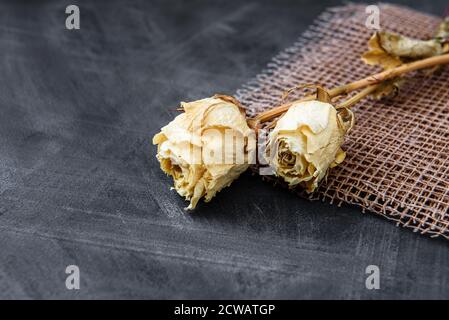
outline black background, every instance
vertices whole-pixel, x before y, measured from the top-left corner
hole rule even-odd
[[[201,203],[194,213],[184,213],[185,203],[174,191],[170,191],[171,181],[159,168],[150,138],[177,114],[175,110],[180,100],[188,101],[212,95],[217,92],[231,94],[258,73],[275,54],[292,44],[320,12],[339,1],[161,1],[77,1],[81,14],[81,30],[65,30],[65,7],[73,2],[59,1],[2,1],[0,5],[0,109],[0,297],[5,298],[406,298],[449,298],[449,252],[446,241],[421,236],[381,218],[353,207],[338,207],[316,202],[312,203],[246,174],[208,204]],[[449,6],[446,1],[400,1],[424,12],[442,15]],[[71,292],[65,288],[65,267],[72,263],[81,269],[81,290]],[[381,274],[381,290],[365,289],[365,267],[378,264]]]

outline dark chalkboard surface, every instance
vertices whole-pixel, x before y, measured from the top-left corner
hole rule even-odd
[[[183,209],[187,204],[170,188],[172,182],[159,168],[150,137],[177,114],[178,101],[201,98],[218,92],[231,94],[260,71],[273,55],[291,44],[324,8],[341,1],[159,1],[77,1],[81,18],[81,30],[66,30],[65,3],[60,1],[4,2],[0,4],[1,61],[0,91],[0,298],[445,298],[449,298],[449,252],[447,241],[431,239],[397,227],[393,223],[352,207],[337,207],[322,203],[312,203],[246,174],[208,204],[201,203],[194,213],[186,214]],[[400,1],[417,9],[441,15],[447,7],[447,0]],[[79,290],[66,290],[67,265],[78,265],[82,282]],[[380,270],[380,290],[367,290],[365,268],[376,264]]]

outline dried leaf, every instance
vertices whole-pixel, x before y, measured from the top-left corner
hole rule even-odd
[[[449,33],[449,19],[446,19],[440,26],[435,39],[425,41],[410,38],[397,34],[386,32],[377,32],[371,38],[368,43],[370,50],[362,55],[362,60],[367,64],[380,66],[386,70],[396,67],[404,63],[420,59],[426,58],[443,54],[449,48],[447,44],[444,47],[442,41],[446,41]],[[399,89],[405,81],[401,77],[389,80],[378,85],[376,90],[370,95],[378,99],[398,94]],[[431,74],[438,68],[433,68],[427,72]]]
[[[388,52],[382,47],[381,34],[377,31],[370,39],[368,43],[370,50],[362,55],[362,59],[366,64],[371,65],[378,65],[385,69],[390,69],[398,66],[402,64],[402,61],[397,57],[393,55]]]
[[[384,82],[378,85],[376,89],[371,95],[376,99],[383,99],[381,98],[396,96],[398,93],[400,88],[401,88],[405,81],[405,79],[400,78],[396,78]]]
[[[397,34],[386,32],[376,32],[368,43],[370,51],[366,52],[362,57],[365,63],[372,65],[379,65],[386,69],[388,69],[396,67],[407,61],[421,59],[439,55],[443,53],[441,42],[436,39],[428,40],[419,40],[410,38]]]
[[[446,40],[446,42],[449,38],[449,15],[440,25],[438,31],[435,37],[441,40]]]
[[[436,39],[443,45],[443,51],[444,53],[448,53],[449,51],[449,15],[440,25],[438,31],[436,35]]]

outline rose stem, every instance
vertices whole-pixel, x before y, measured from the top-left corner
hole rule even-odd
[[[379,84],[375,84],[367,87],[349,99],[336,106],[336,109],[346,108],[350,108],[351,107],[364,98],[369,95],[376,90],[379,86]]]
[[[365,88],[399,76],[409,72],[444,64],[449,64],[449,54],[442,55],[424,59],[399,66],[367,77],[348,84],[331,89],[329,92],[330,97],[332,98],[355,91],[359,89]],[[251,124],[263,123],[268,121],[281,115],[289,109],[292,104],[300,102],[314,100],[316,96],[311,95],[298,100],[291,102],[282,105],[259,114],[255,118],[251,120]]]

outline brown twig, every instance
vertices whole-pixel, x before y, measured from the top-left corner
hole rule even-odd
[[[367,87],[352,97],[338,105],[336,107],[337,110],[343,108],[350,108],[358,102],[364,98],[368,96],[376,90],[378,89],[379,85],[380,84],[376,84]]]
[[[330,97],[333,98],[361,89],[382,83],[382,82],[402,75],[410,72],[445,64],[449,64],[449,54],[446,54],[437,56],[405,64],[399,66],[367,77],[348,84],[331,89],[329,92]],[[316,98],[316,95],[310,95],[300,99],[287,103],[261,113],[251,120],[251,124],[257,125],[271,120],[283,114],[295,103],[313,100]]]

